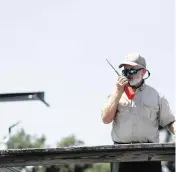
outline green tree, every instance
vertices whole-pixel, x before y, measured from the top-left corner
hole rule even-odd
[[[59,172],[109,172],[110,170],[110,168],[109,163],[97,163],[95,164],[70,164],[69,166],[67,165],[61,167]],[[57,143],[57,147],[63,147],[78,146],[85,145],[85,143],[83,141],[76,138],[75,135],[72,135],[65,137],[62,139]]]
[[[39,137],[38,137],[34,135],[32,136],[26,133],[24,129],[21,129],[20,131],[15,134],[15,135],[11,137],[7,143],[8,150],[9,149],[13,149],[30,148],[43,148],[45,147],[45,143],[46,139],[44,135],[43,135]]]
[[[71,164],[69,167],[69,168],[71,171],[72,172],[110,172],[110,164],[108,163],[98,163],[94,164],[79,164],[81,165],[77,164]],[[86,144],[81,140],[77,139],[74,135],[71,135],[67,137],[64,137],[61,141],[57,143],[57,147],[65,147],[76,146],[80,146]],[[67,169],[66,167],[65,169]],[[65,172],[64,170],[63,172]]]
[[[47,168],[46,172],[84,172],[84,170],[92,167],[92,164],[68,164],[70,165],[54,166]],[[68,136],[63,138],[55,145],[58,147],[62,147],[79,146],[84,145],[84,142],[83,141],[76,138],[75,135],[70,135]]]
[[[33,167],[33,172],[109,172],[109,164],[70,164],[68,165],[54,165],[47,167]],[[7,143],[7,145],[8,149],[12,149],[31,148],[45,148],[46,146],[45,141],[46,143],[46,138],[44,135],[40,136],[39,137],[35,135],[31,135],[27,133],[26,133],[24,129],[21,129],[21,130],[11,137]],[[63,138],[59,141],[57,142],[56,147],[65,147],[76,146],[80,146],[85,144],[84,141],[80,140],[74,135],[70,135],[68,136]],[[20,168],[24,168],[26,167],[22,167]]]
[[[64,147],[77,146],[84,145],[84,142],[83,141],[76,138],[75,135],[71,135],[66,137],[65,137],[60,140],[62,141],[60,141],[56,144],[58,148],[59,147]]]
[[[35,135],[30,135],[26,133],[24,129],[19,129],[21,130],[16,133],[16,134],[11,137],[7,143],[7,148],[10,149],[14,149],[31,148],[43,148],[45,147],[45,143],[46,139],[44,135],[43,135],[39,137],[38,137]],[[44,168],[42,167],[33,167],[33,171],[38,172],[44,172]],[[19,169],[26,168],[24,167],[20,167]]]
[[[91,168],[86,169],[84,172],[110,172],[110,164],[108,163],[98,163],[94,164]]]

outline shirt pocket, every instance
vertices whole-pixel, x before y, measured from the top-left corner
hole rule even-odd
[[[117,108],[117,114],[115,120],[119,126],[123,125],[129,121],[130,111],[130,102],[129,102],[125,100],[126,101],[122,100],[124,101],[120,101]]]
[[[124,114],[127,113],[125,114],[129,113],[130,109],[130,103],[127,101],[119,101],[118,107],[117,110],[119,111],[116,111],[120,113],[118,114]]]
[[[158,115],[159,107],[155,101],[153,100],[147,100],[143,102],[143,105],[142,114],[149,119],[153,121],[155,121],[157,119]]]

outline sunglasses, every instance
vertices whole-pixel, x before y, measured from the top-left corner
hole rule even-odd
[[[144,68],[139,68],[141,69],[126,69],[122,70],[122,74],[125,76],[136,74],[137,72],[143,69]]]

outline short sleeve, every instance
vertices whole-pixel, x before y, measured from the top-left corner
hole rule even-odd
[[[162,97],[160,94],[159,99],[159,104],[160,108],[159,113],[159,117],[160,125],[163,127],[165,127],[170,123],[174,121],[175,121],[175,116],[171,109],[167,99],[166,100],[165,96],[162,95]]]

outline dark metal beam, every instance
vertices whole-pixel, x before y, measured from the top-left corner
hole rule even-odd
[[[37,100],[42,101],[45,105],[49,107],[50,105],[45,101],[44,97],[45,93],[43,92],[25,92],[21,93],[6,93],[0,94],[0,102],[5,102],[20,101],[32,101]]]
[[[139,161],[175,161],[175,143],[156,144],[150,143],[142,144],[132,144],[110,145],[105,146],[77,147],[54,148],[44,149],[28,149],[0,150],[0,168],[5,167],[30,166],[38,166],[57,165],[61,164],[80,163],[104,163],[122,161],[120,162]]]

